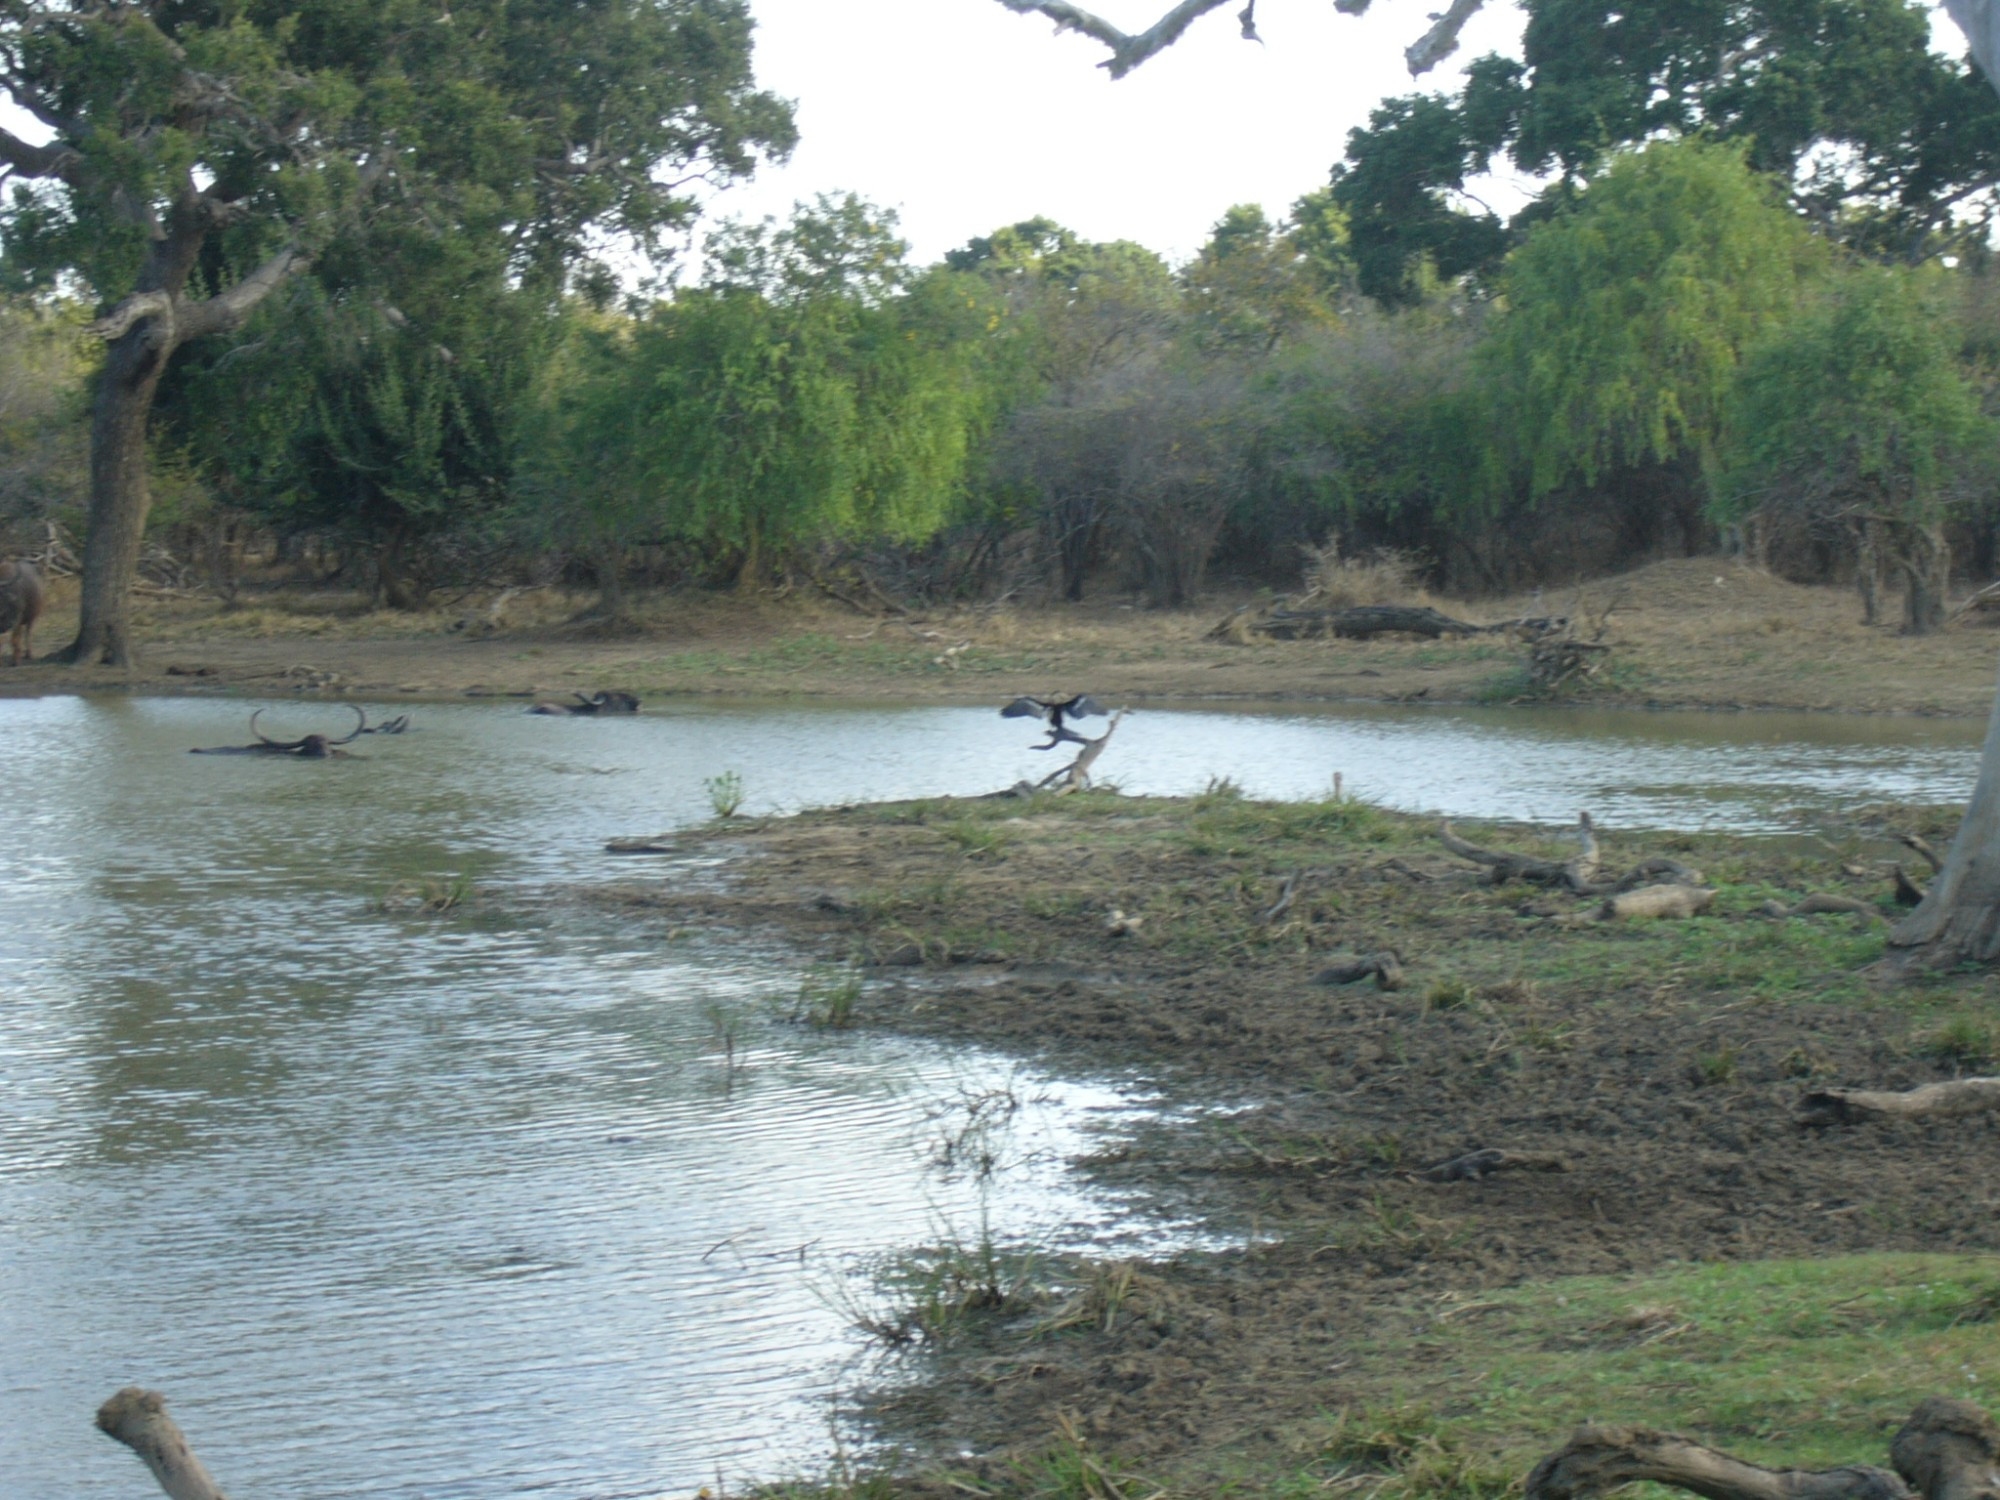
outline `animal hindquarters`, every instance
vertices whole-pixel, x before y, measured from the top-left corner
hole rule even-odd
[[[0,563],[0,630],[9,633],[12,664],[32,659],[31,643],[33,626],[42,612],[44,597],[43,584],[36,571],[25,562]]]

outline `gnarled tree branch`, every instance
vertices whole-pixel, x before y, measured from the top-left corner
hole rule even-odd
[[[1039,13],[1054,21],[1059,30],[1073,30],[1097,40],[1110,50],[1112,56],[1101,64],[1113,78],[1121,77],[1178,40],[1193,21],[1225,4],[1228,0],[1182,0],[1145,31],[1129,34],[1106,19],[1067,0],[997,0],[1001,5],[1020,14]],[[1454,0],[1450,7],[1405,54],[1412,76],[1420,75],[1454,52],[1464,25],[1481,7],[1483,0]],[[1243,37],[1255,41],[1254,0],[1238,16]],[[1335,0],[1337,10],[1358,15],[1367,8],[1367,0]]]

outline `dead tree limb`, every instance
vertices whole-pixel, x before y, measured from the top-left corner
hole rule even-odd
[[[1887,1119],[1928,1117],[1955,1118],[2000,1109],[2000,1077],[1979,1077],[1932,1083],[1901,1092],[1836,1089],[1812,1091],[1800,1103],[1800,1123],[1808,1125],[1851,1124]]]
[[[1398,954],[1391,949],[1379,953],[1337,963],[1314,975],[1311,982],[1317,985],[1337,986],[1356,982],[1373,976],[1378,989],[1387,992],[1400,989],[1404,982],[1404,973]]]
[[[1567,1172],[1569,1168],[1567,1160],[1554,1153],[1513,1151],[1497,1148],[1481,1148],[1430,1167],[1418,1174],[1423,1180],[1440,1183],[1480,1180],[1499,1171],[1526,1170],[1546,1172]]]
[[[1523,1500],[1583,1500],[1637,1480],[1672,1485],[1715,1500],[1907,1500],[1912,1493],[1895,1474],[1872,1466],[1855,1465],[1826,1470],[1768,1469],[1672,1434],[1642,1429],[1585,1425],[1577,1430],[1566,1445],[1537,1464],[1527,1480]]]
[[[1538,884],[1565,886],[1578,894],[1602,894],[1596,887],[1600,853],[1592,821],[1587,811],[1578,814],[1577,834],[1581,847],[1578,854],[1565,862],[1502,851],[1488,850],[1459,838],[1448,820],[1441,824],[1439,838],[1449,852],[1489,868],[1491,883],[1500,884],[1516,879]]]
[[[1880,911],[1869,902],[1831,893],[1809,893],[1790,907],[1775,899],[1765,901],[1761,909],[1765,915],[1781,918],[1789,918],[1820,914],[1852,914],[1870,922],[1881,917]]]
[[[1944,860],[1935,847],[1913,832],[1906,832],[1899,835],[1899,842],[1917,853],[1929,863],[1934,873],[1943,870]]]
[[[171,1500],[225,1500],[223,1492],[191,1450],[180,1428],[166,1412],[162,1394],[135,1386],[122,1389],[100,1406],[95,1418],[98,1429],[132,1449],[147,1466]]]
[[[1124,716],[1125,711],[1121,709],[1115,714],[1103,735],[1084,741],[1084,748],[1073,761],[1034,784],[1030,791],[1054,790],[1058,793],[1089,789],[1089,769],[1101,754]]]

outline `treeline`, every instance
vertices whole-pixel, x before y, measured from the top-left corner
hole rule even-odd
[[[1446,277],[1417,252],[1389,295],[1372,295],[1337,181],[1274,224],[1256,207],[1231,210],[1193,261],[1176,269],[1133,243],[1090,243],[1043,219],[997,231],[929,266],[911,266],[891,215],[849,198],[800,207],[788,223],[730,227],[713,239],[694,282],[636,299],[603,284],[548,297],[456,241],[417,240],[367,270],[316,266],[237,332],[184,348],[162,384],[154,418],[154,534],[227,594],[250,537],[412,609],[441,589],[559,576],[596,585],[614,615],[635,587],[863,578],[908,600],[1138,594],[1163,607],[1192,603],[1215,574],[1288,587],[1307,547],[1337,532],[1347,553],[1384,548],[1419,560],[1436,586],[1476,594],[1599,574],[1655,557],[1727,546],[1796,575],[1899,582],[1909,629],[1936,623],[1952,564],[1984,577],[1994,570],[2000,282],[1978,243],[1926,260],[1881,256],[1800,212],[1787,177],[1756,170],[1744,145],[1691,138],[1611,155],[1487,264]],[[0,316],[0,512],[19,543],[81,516],[87,366],[79,312],[19,297]]]

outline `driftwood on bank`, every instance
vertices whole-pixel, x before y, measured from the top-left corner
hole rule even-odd
[[[1391,949],[1378,953],[1336,963],[1315,974],[1311,982],[1317,985],[1338,986],[1373,977],[1379,990],[1388,992],[1400,989],[1404,982],[1404,972],[1398,954]]]
[[[1501,1171],[1522,1170],[1545,1172],[1566,1172],[1570,1169],[1566,1159],[1554,1153],[1504,1150],[1500,1148],[1481,1148],[1430,1167],[1418,1174],[1423,1180],[1440,1183],[1480,1180]]]
[[[192,1451],[177,1423],[166,1413],[164,1396],[139,1387],[126,1387],[104,1402],[96,1414],[96,1427],[131,1449],[147,1466],[171,1500],[226,1500],[222,1491]]]
[[[1850,1465],[1822,1470],[1766,1468],[1674,1434],[1643,1429],[1592,1425],[1581,1426],[1566,1445],[1542,1460],[1527,1478],[1523,1500],[1584,1500],[1638,1480],[1673,1486],[1716,1500],[1991,1500],[2000,1492],[2000,1429],[1984,1411],[1968,1402],[1932,1396],[1921,1402],[1890,1443],[1891,1471],[1868,1465]]]
[[[1766,915],[1779,918],[1789,918],[1820,914],[1852,914],[1868,923],[1881,918],[1881,912],[1869,902],[1832,893],[1809,893],[1796,903],[1789,906],[1775,899],[1767,900],[1760,909]]]
[[[1600,919],[1680,918],[1699,914],[1711,905],[1716,892],[1701,885],[1701,872],[1667,857],[1644,859],[1618,879],[1602,879],[1601,850],[1590,814],[1580,812],[1577,825],[1578,853],[1564,860],[1484,848],[1459,837],[1448,820],[1440,824],[1439,838],[1449,852],[1487,868],[1492,884],[1520,881],[1564,888],[1577,895],[1607,898],[1597,912]]]
[[[1893,1119],[1961,1117],[2000,1109],[2000,1077],[1977,1077],[1926,1084],[1904,1092],[1843,1089],[1818,1090],[1806,1094],[1799,1107],[1800,1123],[1808,1125],[1851,1124]]]

